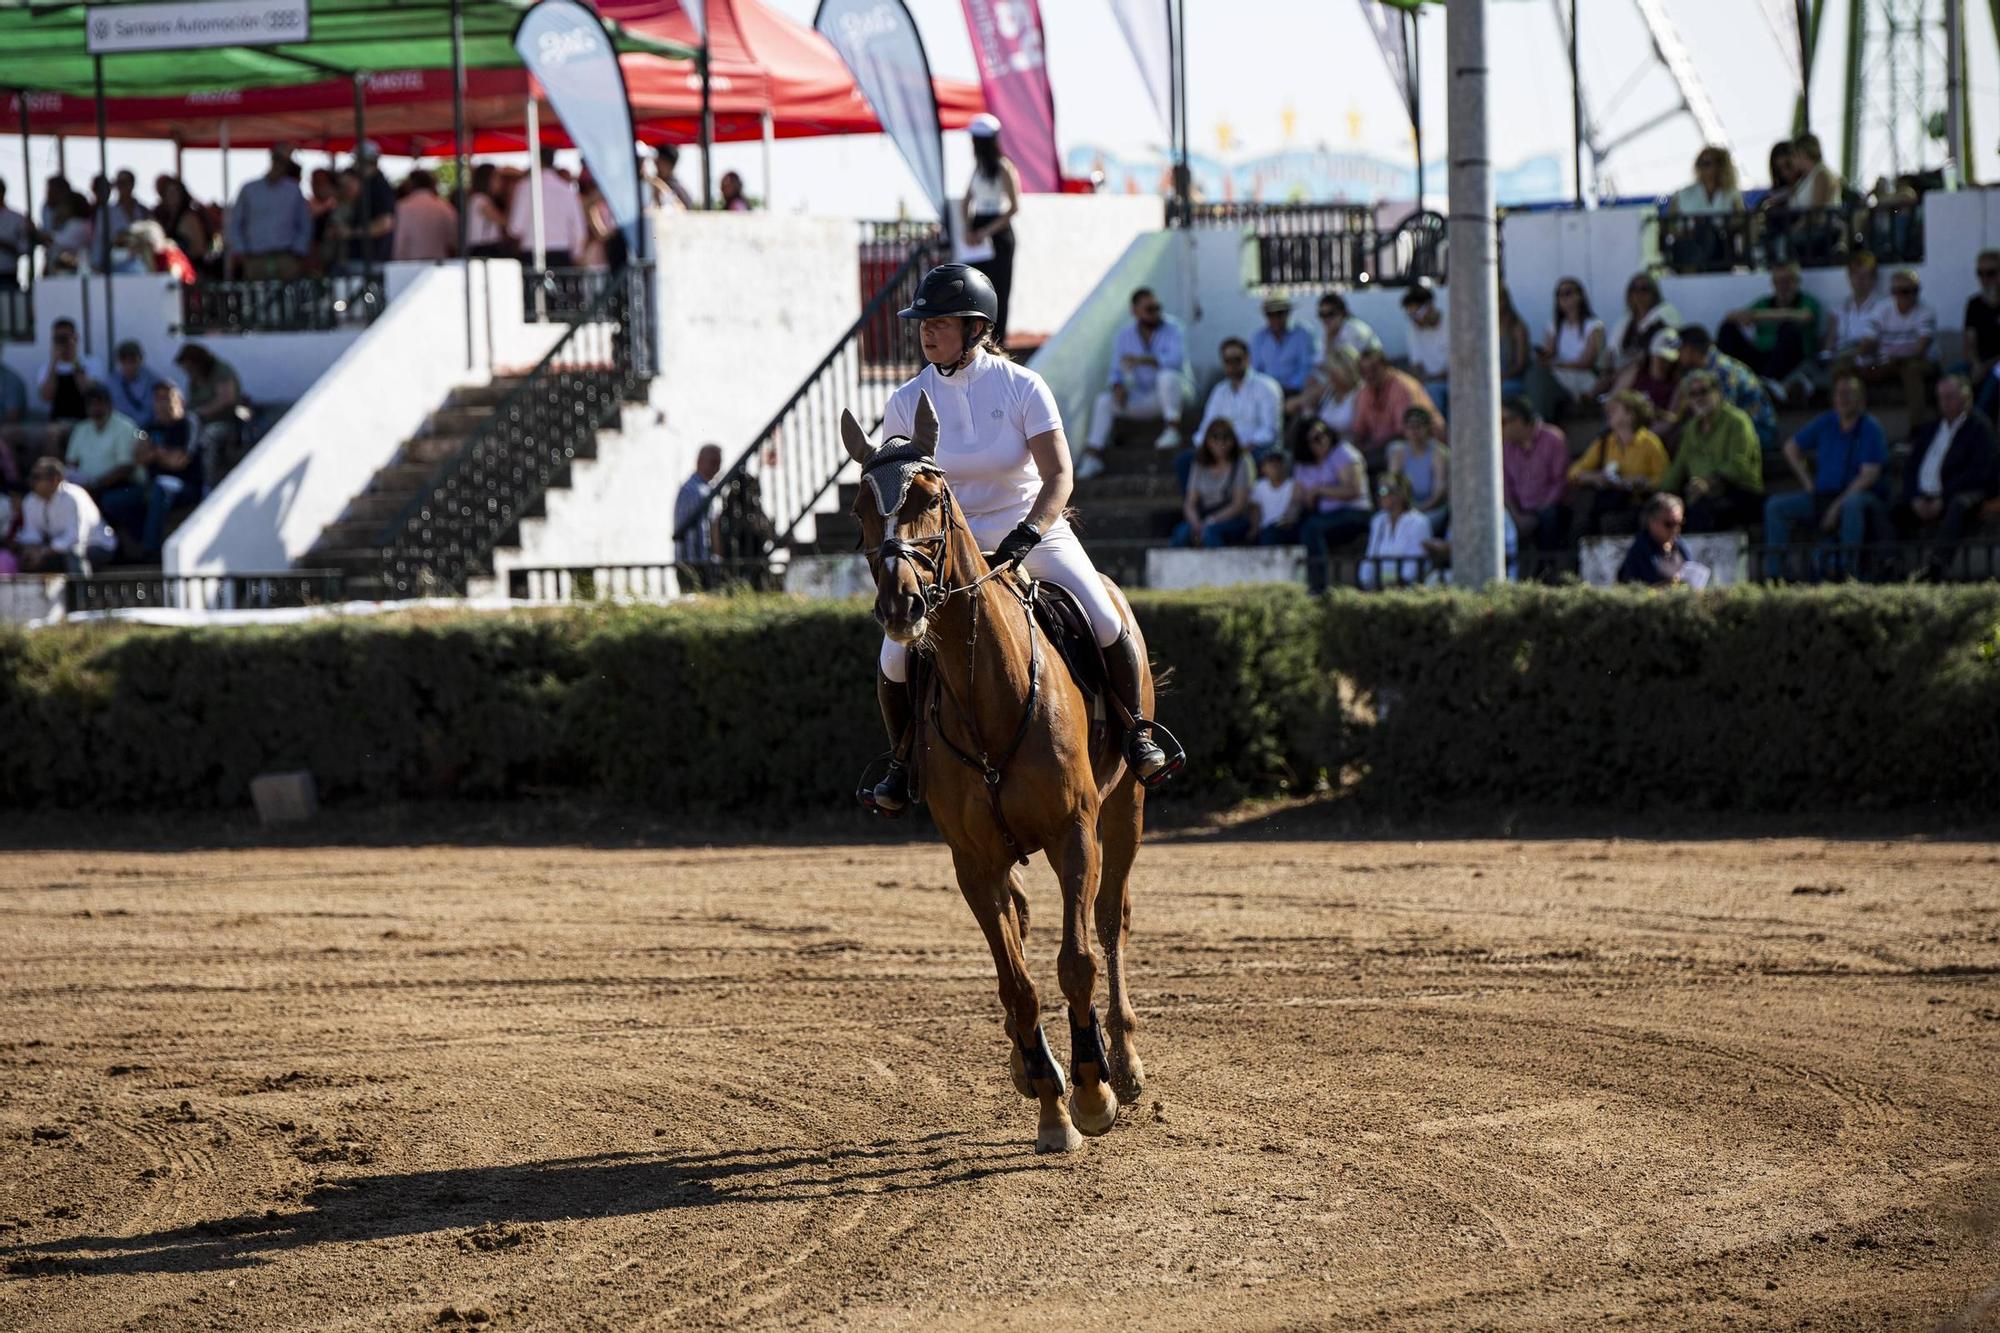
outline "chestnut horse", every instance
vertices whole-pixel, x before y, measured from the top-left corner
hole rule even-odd
[[[874,613],[889,637],[928,658],[929,698],[916,698],[909,757],[925,802],[951,850],[959,885],[994,954],[1015,1088],[1040,1102],[1037,1152],[1068,1152],[1112,1128],[1121,1099],[1131,1105],[1141,1092],[1144,1071],[1131,1039],[1137,1021],[1125,984],[1125,948],[1130,917],[1129,874],[1142,836],[1144,791],[1122,756],[1115,722],[1093,755],[1088,704],[1029,610],[1023,587],[1010,569],[992,571],[934,458],[939,423],[927,394],[915,410],[913,438],[875,448],[851,413],[843,413],[842,440],[865,474],[856,508],[877,593]],[[1023,953],[1029,909],[1017,866],[1036,850],[1045,851],[1060,880],[1064,908],[1058,975],[1070,1017],[1072,1089],[1066,1109],[1064,1081],[1041,1027],[1038,992]],[[1092,913],[1108,982],[1109,1047],[1093,1006],[1099,964],[1088,937]],[[1108,590],[1146,659],[1139,627],[1115,583]],[[1154,715],[1151,672],[1143,680],[1142,712]]]

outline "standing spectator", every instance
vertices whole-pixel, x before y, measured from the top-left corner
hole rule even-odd
[[[127,231],[136,223],[150,218],[151,210],[140,201],[136,194],[136,174],[128,168],[116,173],[114,180],[111,215],[118,234]]]
[[[1934,536],[1946,543],[1957,543],[1985,503],[2000,495],[2000,451],[1992,424],[1973,408],[1970,386],[1963,375],[1952,374],[1940,379],[1937,392],[1941,417],[1915,436],[1905,469],[1902,500],[1895,513],[1898,528],[1905,536]]]
[[[609,203],[593,174],[587,168],[581,173],[578,184],[579,198],[585,219],[586,239],[579,265],[585,269],[601,271],[612,268],[622,268],[626,260],[625,241],[614,220]]]
[[[1585,401],[1594,395],[1607,340],[1604,322],[1594,314],[1583,283],[1574,277],[1560,278],[1554,291],[1554,316],[1536,350],[1536,364],[1526,380],[1525,393],[1541,418],[1554,420],[1567,408]]]
[[[320,167],[310,173],[307,198],[309,214],[312,220],[312,253],[324,259],[329,250],[326,233],[343,203],[339,177],[328,167]]]
[[[1288,458],[1284,453],[1275,451],[1263,458],[1260,478],[1252,488],[1251,499],[1257,529],[1255,543],[1260,546],[1290,545],[1297,541],[1299,516],[1303,502],[1296,483],[1288,474]]]
[[[102,174],[92,178],[89,204],[90,268],[94,273],[112,272],[112,249],[114,237],[122,233],[125,223],[123,212],[115,206],[112,182]]]
[[[72,427],[64,455],[70,478],[91,493],[106,521],[120,533],[137,537],[143,521],[146,498],[146,477],[137,456],[145,436],[134,421],[113,409],[110,389],[102,384],[93,384],[85,395],[87,417]]]
[[[226,276],[251,280],[289,279],[297,276],[312,239],[312,214],[295,178],[291,144],[279,143],[271,147],[268,173],[244,185],[228,215],[226,231]]]
[[[1303,516],[1300,522],[1300,537],[1307,553],[1308,588],[1314,592],[1324,591],[1329,580],[1328,558],[1331,550],[1356,539],[1368,530],[1371,513],[1366,462],[1352,443],[1336,443],[1332,430],[1320,421],[1307,422],[1295,443],[1293,475]]]
[[[1683,384],[1688,373],[1695,369],[1705,368],[1715,373],[1726,400],[1750,417],[1761,447],[1770,448],[1776,441],[1777,421],[1775,407],[1761,379],[1739,360],[1715,349],[1706,328],[1698,324],[1685,326],[1679,331],[1680,345],[1679,371]],[[1676,417],[1683,415],[1682,394],[1677,394],[1673,408]]]
[[[1184,489],[1183,520],[1172,533],[1171,546],[1182,548],[1198,545],[1210,549],[1243,544],[1250,535],[1251,462],[1228,418],[1214,418],[1204,427],[1200,446]]]
[[[1687,504],[1688,530],[1696,532],[1724,531],[1753,521],[1763,496],[1762,458],[1752,423],[1744,413],[1724,401],[1714,372],[1698,369],[1689,376],[1687,400],[1691,416],[1683,423],[1678,451],[1659,484],[1660,490],[1681,493]]]
[[[1232,336],[1222,341],[1219,352],[1224,375],[1211,392],[1197,434],[1206,442],[1210,424],[1219,419],[1230,421],[1239,444],[1250,449],[1258,461],[1276,448],[1282,423],[1282,396],[1277,382],[1251,368],[1250,350],[1242,339]],[[1182,486],[1185,490],[1188,476],[1180,458],[1176,460]],[[1187,466],[1193,466],[1194,456],[1190,453],[1184,460]]]
[[[1804,400],[1813,390],[1820,331],[1827,316],[1817,299],[1803,290],[1799,264],[1787,261],[1771,269],[1772,293],[1726,315],[1717,340],[1720,350],[1740,361],[1765,380],[1770,398],[1788,404]]]
[[[1783,456],[1803,489],[1771,497],[1765,505],[1766,541],[1775,550],[1770,558],[1770,571],[1775,577],[1782,567],[1775,549],[1788,545],[1793,527],[1817,519],[1820,532],[1838,535],[1843,546],[1853,550],[1867,538],[1871,519],[1884,509],[1877,490],[1887,459],[1887,440],[1879,423],[1866,410],[1866,389],[1860,377],[1850,374],[1837,377],[1833,389],[1834,409],[1817,417],[1784,444]],[[1804,459],[1809,452],[1815,459],[1809,470]]]
[[[1617,572],[1616,581],[1621,584],[1637,584],[1656,587],[1680,584],[1692,558],[1681,537],[1685,516],[1683,502],[1676,496],[1665,492],[1653,495],[1646,503],[1641,515],[1640,530]]]
[[[209,261],[212,248],[212,239],[203,211],[190,200],[181,181],[172,175],[163,174],[156,178],[155,186],[158,201],[152,213],[152,220],[158,223],[168,238],[198,267]]]
[[[1559,550],[1567,541],[1567,514],[1562,504],[1567,486],[1568,446],[1561,431],[1536,417],[1531,404],[1517,397],[1503,403],[1501,412],[1502,462],[1504,503],[1523,540],[1533,542],[1540,551]]]
[[[198,420],[197,444],[206,472],[206,489],[212,490],[233,468],[242,454],[242,423],[249,417],[248,405],[240,379],[230,364],[216,357],[202,344],[188,343],[176,357],[175,364],[187,378],[187,411]]]
[[[676,563],[697,567],[717,558],[711,522],[705,515],[709,499],[708,488],[721,469],[722,453],[720,445],[704,444],[698,452],[695,468],[678,493],[674,509],[675,553]]]
[[[1251,337],[1249,345],[1250,365],[1257,373],[1277,382],[1284,395],[1296,395],[1303,392],[1316,360],[1316,351],[1310,332],[1291,321],[1291,301],[1274,296],[1261,303],[1265,324]]]
[[[107,561],[116,554],[116,537],[104,522],[94,501],[83,487],[65,479],[62,462],[49,456],[36,461],[31,471],[29,492],[22,501],[20,526],[14,537],[20,566],[24,572],[65,572],[74,576],[88,576],[92,571],[92,560]]]
[[[1935,367],[1930,355],[1937,328],[1936,311],[1921,302],[1919,281],[1913,269],[1898,269],[1890,279],[1890,301],[1878,305],[1873,316],[1874,339],[1863,339],[1858,347],[1835,358],[1832,374],[1837,379],[1844,374],[1857,374],[1866,384],[1900,382],[1906,409],[1903,439],[1908,439],[1918,422],[1927,415],[1928,381]]]
[[[161,381],[159,376],[144,364],[144,347],[134,339],[120,342],[115,352],[113,371],[107,384],[113,409],[135,423],[147,421],[154,408],[154,389]]]
[[[753,205],[743,192],[743,183],[740,174],[732,170],[724,172],[718,182],[719,208],[724,211],[752,211]]]
[[[458,210],[439,195],[435,178],[428,170],[416,169],[408,174],[406,195],[394,206],[392,259],[399,261],[435,262],[454,257],[457,248]]]
[[[1507,287],[1503,282],[1498,289],[1499,366],[1503,398],[1520,396],[1526,389],[1526,378],[1533,364],[1533,346],[1528,327],[1517,311]]]
[[[1626,313],[1611,335],[1613,374],[1609,387],[1618,389],[1629,388],[1641,372],[1658,331],[1678,328],[1682,321],[1678,311],[1665,301],[1656,280],[1644,272],[1632,276],[1625,293]]]
[[[1183,337],[1178,321],[1164,314],[1162,304],[1150,288],[1135,289],[1129,305],[1134,318],[1115,335],[1107,389],[1099,394],[1093,409],[1086,452],[1077,469],[1078,480],[1090,479],[1103,471],[1102,453],[1118,419],[1161,420],[1166,424],[1157,442],[1159,448],[1178,448],[1182,442],[1178,426],[1182,401],[1190,391]]]
[[[1974,392],[1976,405],[1992,424],[2000,424],[2000,249],[1986,249],[1976,259],[1976,272],[1979,288],[1967,301],[1964,314],[1964,355],[1967,359],[1968,380]]]
[[[1413,407],[1421,407],[1431,412],[1440,434],[1444,432],[1444,420],[1422,385],[1412,375],[1389,366],[1383,352],[1377,347],[1359,357],[1361,385],[1357,392],[1350,437],[1371,460],[1371,466],[1380,466],[1386,447],[1402,434],[1407,413]]]
[[[656,157],[648,160],[648,183],[652,190],[656,206],[667,211],[685,211],[694,209],[696,204],[689,191],[677,179],[676,171],[679,158],[679,147],[671,143],[659,145]]]
[[[1448,385],[1450,354],[1450,339],[1437,303],[1434,289],[1427,279],[1416,278],[1404,294],[1401,304],[1409,326],[1407,332],[1407,363],[1409,371],[1416,377],[1441,415],[1448,415]]]
[[[100,378],[96,369],[79,353],[76,325],[66,317],[60,317],[51,324],[51,352],[37,379],[37,397],[46,407],[50,424],[49,445],[58,449],[66,438],[71,425],[86,415],[85,394]]]
[[[1634,507],[1659,485],[1669,466],[1666,450],[1658,435],[1651,430],[1652,403],[1642,395],[1628,390],[1614,395],[1606,404],[1608,427],[1571,466],[1567,477],[1575,497],[1577,535],[1630,530],[1630,515]]]
[[[1433,531],[1441,533],[1448,522],[1450,450],[1437,436],[1436,422],[1430,412],[1416,405],[1406,413],[1404,438],[1390,444],[1387,454],[1387,476],[1402,476],[1409,482],[1409,504],[1425,517]]]
[[[374,141],[363,139],[356,145],[352,168],[360,180],[358,219],[345,235],[350,244],[349,258],[374,268],[388,262],[393,256],[398,196],[380,169],[380,148]]]
[[[1700,149],[1694,164],[1694,181],[1672,196],[1670,208],[1675,215],[1693,217],[1744,212],[1745,205],[1739,186],[1737,169],[1727,148],[1710,145]]]
[[[540,175],[544,266],[550,269],[574,267],[588,235],[577,187],[555,169],[555,149],[543,147]],[[513,191],[507,229],[524,261],[534,262],[534,192],[526,180]]]
[[[19,264],[25,258],[31,261],[35,235],[34,228],[23,214],[6,206],[6,189],[4,181],[0,181],[0,292],[12,292],[20,289]]]
[[[1010,222],[1019,210],[1020,184],[1016,167],[1005,155],[1000,144],[1001,123],[997,117],[984,113],[974,117],[968,126],[974,161],[972,176],[961,206],[964,242],[969,247],[990,246],[992,257],[973,263],[992,281],[998,300],[998,316],[992,331],[995,341],[1004,345],[1008,324],[1015,239]]]
[[[164,380],[155,384],[145,439],[137,455],[149,477],[140,546],[147,559],[158,559],[171,515],[196,506],[203,493],[203,459],[178,386]]]
[[[491,163],[481,163],[474,169],[467,199],[467,255],[474,258],[510,258],[514,253],[506,233],[506,221],[496,197],[497,168]]]
[[[1375,492],[1379,508],[1370,523],[1370,534],[1358,580],[1363,589],[1383,585],[1407,586],[1421,582],[1425,568],[1426,545],[1433,537],[1432,527],[1423,515],[1412,510],[1411,478],[1399,472],[1385,475]]]

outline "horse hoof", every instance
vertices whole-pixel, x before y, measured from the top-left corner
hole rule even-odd
[[[1127,1106],[1137,1105],[1144,1088],[1144,1070],[1138,1059],[1134,1057],[1122,1064],[1114,1060],[1111,1075],[1111,1083],[1120,1101]]]
[[[1079,1150],[1083,1144],[1083,1137],[1072,1125],[1065,1123],[1042,1129],[1036,1138],[1036,1151],[1038,1155],[1066,1154]]]
[[[1022,1097],[1032,1100],[1038,1096],[1027,1076],[1024,1061],[1018,1050],[1010,1052],[1009,1071],[1013,1085]]]
[[[1115,1123],[1120,1104],[1119,1099],[1108,1084],[1101,1082],[1092,1089],[1086,1089],[1079,1084],[1072,1092],[1068,1103],[1075,1128],[1087,1136],[1096,1137],[1107,1133]]]

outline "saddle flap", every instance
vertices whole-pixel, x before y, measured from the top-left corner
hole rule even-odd
[[[1087,700],[1094,703],[1105,691],[1105,670],[1102,653],[1085,609],[1073,593],[1057,584],[1044,580],[1035,580],[1030,587],[1031,604],[1036,619]]]

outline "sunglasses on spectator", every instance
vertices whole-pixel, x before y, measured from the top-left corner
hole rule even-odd
[[[1162,308],[1158,305],[1141,306],[1140,313],[1148,317],[1160,314]]]
[[[2000,277],[2000,268],[1989,268],[1983,267],[1976,270],[1978,278],[1987,278]]]
[[[1917,295],[1919,291],[1917,287],[1906,285],[1896,285],[1891,287],[1891,291],[1893,295]]]
[[[1245,364],[1246,358],[1240,354],[1229,354],[1222,357],[1222,364],[1226,366],[1236,366]]]

